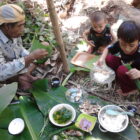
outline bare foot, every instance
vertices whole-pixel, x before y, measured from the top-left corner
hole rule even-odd
[[[129,92],[125,93],[120,89],[119,88],[116,92],[121,95],[124,96],[133,95],[138,93],[138,90],[133,90]]]

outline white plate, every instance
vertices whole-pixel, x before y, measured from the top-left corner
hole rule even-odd
[[[17,118],[13,120],[12,120],[9,125],[8,128],[9,133],[13,135],[16,135],[22,132],[23,131],[25,126],[24,122],[21,118]]]
[[[71,105],[67,104],[59,104],[55,106],[50,110],[49,114],[49,118],[52,123],[57,126],[63,127],[71,124],[74,120],[76,116],[76,111],[75,110]],[[55,113],[56,111],[61,109],[62,108],[64,107],[71,111],[72,113],[72,117],[67,123],[63,124],[59,124],[56,122],[55,121],[53,118],[54,111]]]

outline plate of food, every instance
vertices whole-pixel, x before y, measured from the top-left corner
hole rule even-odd
[[[62,127],[70,125],[74,120],[76,116],[76,112],[75,110],[71,105],[67,104],[58,104],[52,108],[49,113],[49,119],[51,122],[53,124],[57,126]]]

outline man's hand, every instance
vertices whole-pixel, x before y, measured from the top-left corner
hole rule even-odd
[[[32,83],[37,80],[41,78],[37,77],[34,77],[28,73],[24,73],[26,74],[19,75],[18,79],[19,85],[20,88],[24,90],[28,90],[28,89],[32,88]]]
[[[134,68],[135,69],[132,69],[125,73],[132,79],[136,79],[140,78],[140,71]]]
[[[31,57],[35,60],[41,59],[47,56],[48,54],[48,52],[44,49],[38,49],[34,51],[30,54],[28,55]]]
[[[46,57],[48,54],[48,52],[44,49],[38,49],[34,51],[27,56],[25,56],[25,63],[26,67],[35,60],[41,59]]]

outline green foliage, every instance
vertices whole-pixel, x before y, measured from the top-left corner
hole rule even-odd
[[[9,134],[8,130],[8,126],[11,121],[16,118],[23,118],[20,112],[19,104],[12,104],[14,105],[9,105],[2,113],[1,115],[0,113],[0,139],[3,140],[32,140],[32,139],[26,126],[25,124],[25,128],[24,130],[21,134],[17,135],[13,135]]]
[[[14,97],[16,93],[17,89],[17,83],[13,83],[2,87],[1,89],[0,87],[0,113],[8,106]]]
[[[47,50],[48,54],[46,57],[46,58],[38,60],[37,61],[38,64],[41,64],[45,62],[48,58],[49,57],[51,56],[52,52],[52,46],[48,45],[50,46],[46,46],[42,44],[37,40],[34,39],[32,43],[32,45],[30,49],[31,52],[37,49],[43,49]]]
[[[38,110],[36,107],[36,105],[32,103],[30,99],[26,97],[22,97],[21,95],[20,100],[21,103],[20,106],[21,113],[23,117],[29,132],[31,137],[32,137],[32,140],[39,140],[39,133],[43,125],[43,116]]]
[[[24,10],[26,15],[26,19],[25,32],[23,38],[23,43],[24,45],[27,49],[30,48],[32,41],[34,38],[34,37],[38,40],[42,42],[44,41],[48,42],[53,46],[57,45],[56,44],[56,40],[55,42],[54,35],[52,29],[53,28],[49,25],[50,23],[49,19],[48,21],[48,15],[49,16],[45,9],[38,4],[34,2],[28,1],[25,2],[27,3],[22,3],[21,7],[22,6]],[[46,18],[47,20],[45,20]]]

